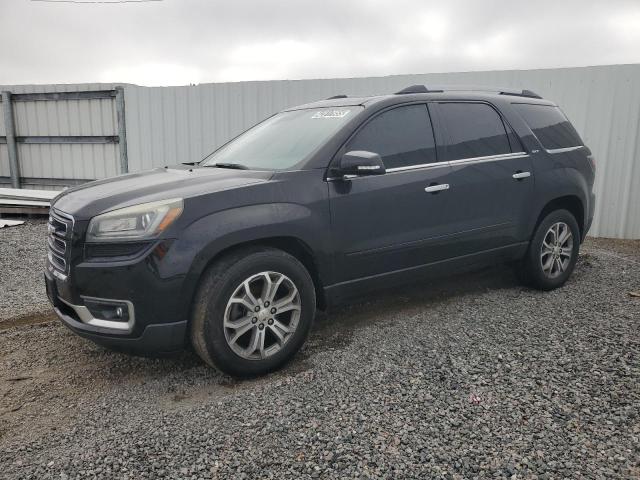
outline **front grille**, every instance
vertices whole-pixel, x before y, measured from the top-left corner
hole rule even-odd
[[[64,274],[68,273],[73,227],[73,217],[52,210],[51,208],[49,218],[47,243],[48,241],[47,255],[50,263],[55,269]]]

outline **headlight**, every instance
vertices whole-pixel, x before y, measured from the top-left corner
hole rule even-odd
[[[155,237],[165,230],[179,217],[183,209],[183,199],[171,199],[162,201],[146,203],[111,211],[97,216],[91,219],[87,233],[87,242],[93,242],[123,240],[137,240]]]

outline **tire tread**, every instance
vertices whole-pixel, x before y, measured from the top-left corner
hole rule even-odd
[[[576,262],[580,246],[580,232],[578,224],[573,214],[569,211],[565,209],[558,209],[548,213],[540,222],[537,226],[535,230],[526,253],[517,270],[518,277],[523,284],[533,288],[545,291],[552,290],[561,287],[571,275]],[[575,252],[566,274],[558,278],[552,279],[545,277],[539,265],[538,250],[539,244],[542,240],[541,236],[545,234],[550,225],[557,221],[563,221],[568,224],[572,231],[574,238],[574,250]]]
[[[311,277],[305,267],[296,258],[285,252],[275,248],[263,246],[255,246],[241,249],[226,254],[209,266],[202,275],[202,279],[195,295],[190,328],[190,340],[195,351],[202,360],[210,366],[231,374],[242,376],[246,374],[232,367],[214,359],[207,346],[205,329],[210,307],[211,293],[221,291],[223,286],[230,280],[234,273],[234,268],[240,269],[265,256],[295,263],[296,267],[305,273],[307,283],[311,286],[312,302],[312,307],[315,313],[315,291]]]

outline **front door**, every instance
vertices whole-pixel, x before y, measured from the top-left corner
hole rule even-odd
[[[383,175],[358,177],[346,180],[338,178],[328,180],[332,225],[332,236],[335,254],[336,283],[375,276],[433,262],[443,258],[443,247],[446,238],[452,231],[448,218],[449,192],[445,187],[449,181],[450,168],[447,162],[438,162],[429,114],[425,104],[411,104],[386,110],[371,119],[355,134],[341,152],[364,150],[380,154],[387,170]]]

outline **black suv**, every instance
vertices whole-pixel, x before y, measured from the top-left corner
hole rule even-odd
[[[205,362],[233,375],[257,375],[277,368],[301,347],[309,331],[317,307],[324,308],[372,289],[493,263],[514,261],[524,282],[545,291],[563,285],[571,273],[594,213],[594,163],[590,152],[558,106],[529,91],[428,89],[420,84],[391,95],[360,98],[340,96],[286,110],[271,117],[227,143],[199,163],[167,167],[89,183],[62,193],[53,203],[50,213],[46,281],[48,294],[58,316],[71,330],[104,346],[135,352],[172,352],[191,344]]]

